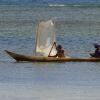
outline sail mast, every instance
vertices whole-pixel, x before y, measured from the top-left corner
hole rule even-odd
[[[35,41],[35,51],[34,49],[35,53],[35,57],[36,55],[36,51],[38,38],[38,32],[39,24],[38,22],[36,29]]]

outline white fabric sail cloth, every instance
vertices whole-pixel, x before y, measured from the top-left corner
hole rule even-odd
[[[57,52],[55,46],[53,46],[54,42],[56,42],[56,38],[55,33],[54,24],[52,20],[47,20],[49,21],[41,21],[38,25],[36,37],[36,50],[35,51],[37,55],[38,53],[42,55],[43,56],[48,56],[49,54],[49,52],[51,56],[56,55]],[[51,54],[50,52],[51,50]]]

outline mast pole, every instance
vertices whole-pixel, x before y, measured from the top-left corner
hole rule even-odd
[[[35,57],[36,55],[36,51],[37,45],[38,39],[37,41],[38,35],[38,33],[39,21],[38,24],[36,28],[36,32],[35,39],[35,51],[34,49],[35,53]]]

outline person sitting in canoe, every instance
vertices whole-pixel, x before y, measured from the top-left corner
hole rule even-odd
[[[98,44],[94,44],[95,50],[95,52],[90,54],[91,56],[96,58],[100,58],[100,45]]]
[[[64,51],[61,45],[56,45],[56,42],[54,42],[53,47],[55,45],[57,51],[56,55],[52,56],[50,56],[50,52],[48,56],[48,57],[65,57]]]

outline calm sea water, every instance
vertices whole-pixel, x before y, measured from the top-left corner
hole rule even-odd
[[[21,63],[17,63],[4,52],[4,50],[9,50],[17,52],[17,53],[26,54],[32,55],[34,50],[35,42],[35,36],[37,23],[41,20],[44,20],[53,19],[55,23],[56,34],[58,43],[63,45],[64,49],[68,52],[71,57],[89,57],[88,51],[94,50],[92,43],[100,43],[100,7],[98,6],[88,6],[85,7],[80,5],[67,6],[69,5],[61,7],[57,6],[56,7],[52,6],[52,7],[42,6],[38,7],[34,6],[0,6],[0,100],[68,100],[99,100],[100,98],[100,63],[90,62],[77,62],[55,63]]]

